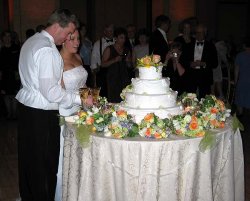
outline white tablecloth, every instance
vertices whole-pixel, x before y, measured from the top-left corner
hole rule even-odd
[[[239,130],[234,134],[230,126],[227,126],[216,133],[216,147],[203,153],[198,148],[201,138],[187,138],[175,136],[170,136],[170,139],[162,140],[146,140],[141,138],[125,139],[116,139],[93,135],[90,139],[90,145],[86,148],[81,147],[74,136],[75,132],[74,126],[67,124],[66,134],[64,148],[63,192],[63,201],[74,201],[182,201],[244,201],[244,166],[242,142]]]

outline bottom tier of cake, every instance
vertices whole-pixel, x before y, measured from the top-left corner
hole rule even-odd
[[[182,113],[183,111],[183,110],[182,106],[178,105],[174,106],[175,107],[163,108],[157,108],[159,109],[151,108],[145,109],[139,108],[135,108],[129,107],[123,104],[121,104],[118,106],[122,109],[126,110],[128,114],[132,115],[133,116],[136,123],[140,123],[141,121],[147,114],[152,113],[153,113],[162,119],[166,118],[170,118],[173,115],[177,115]]]

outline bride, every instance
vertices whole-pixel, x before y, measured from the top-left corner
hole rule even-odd
[[[78,52],[78,48],[80,43],[79,33],[77,30],[72,34],[71,34],[67,40],[63,43],[62,48],[60,51],[60,53],[63,59],[64,65],[62,84],[62,85],[65,89],[69,91],[78,92],[80,88],[85,87],[88,74],[86,70],[84,69],[82,61],[80,55],[76,52]],[[59,163],[57,177],[57,184],[56,188],[55,201],[61,201],[62,199],[62,177],[63,155],[63,151],[64,137],[63,139],[64,126],[61,126],[60,143],[60,150]],[[74,107],[67,109],[66,109],[59,107],[59,111],[60,115],[65,116],[69,116],[77,112],[80,108],[80,106],[74,106]],[[91,100],[88,100],[86,104],[91,105]]]

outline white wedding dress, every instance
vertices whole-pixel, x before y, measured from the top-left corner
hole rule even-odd
[[[63,72],[63,79],[66,91],[75,92],[77,93],[79,89],[80,88],[85,86],[88,74],[86,70],[85,70],[83,66],[79,66],[72,69]],[[61,201],[62,199],[62,182],[63,152],[64,139],[63,134],[64,130],[64,126],[65,125],[61,126],[60,141],[60,152],[58,169],[57,178],[57,183],[55,197],[55,201]],[[69,116],[77,112],[80,108],[81,107],[77,105],[67,109],[61,108],[59,105],[59,111],[60,115],[65,116]]]

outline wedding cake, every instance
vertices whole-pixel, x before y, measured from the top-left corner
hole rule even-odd
[[[162,66],[148,66],[144,67],[139,67],[139,78],[132,78],[132,83],[124,89],[121,95],[124,101],[122,101],[120,106],[135,118],[135,122],[138,123],[149,113],[154,113],[161,118],[168,118],[173,115],[176,115],[182,113],[182,106],[178,105],[176,101],[178,92],[174,91],[170,88],[170,78],[162,78]]]

